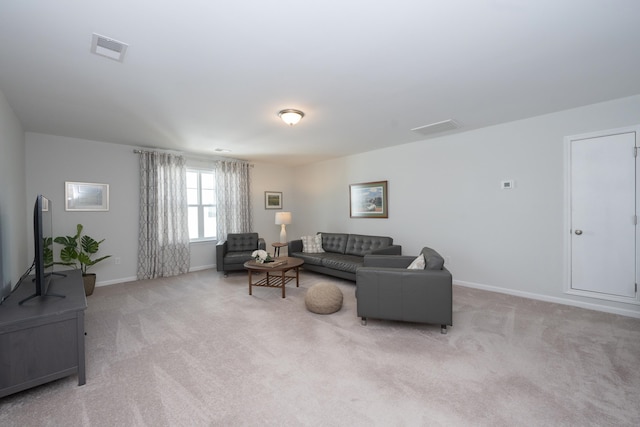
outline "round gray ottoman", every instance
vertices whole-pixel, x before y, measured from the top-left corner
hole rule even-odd
[[[331,283],[319,283],[310,287],[305,296],[305,304],[307,309],[313,313],[322,314],[330,314],[338,311],[341,309],[343,301],[343,295],[340,289],[335,285]]]

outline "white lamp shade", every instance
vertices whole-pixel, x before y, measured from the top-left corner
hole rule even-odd
[[[275,215],[275,224],[279,225],[284,224],[291,224],[292,222],[292,217],[291,212],[277,212]]]

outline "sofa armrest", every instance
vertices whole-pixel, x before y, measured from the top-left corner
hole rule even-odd
[[[374,255],[401,255],[402,251],[402,249],[401,245],[392,245],[386,247],[373,250],[372,250],[371,254]]]
[[[303,252],[303,244],[301,239],[296,239],[298,240],[292,240],[288,242],[288,248],[287,246],[288,251],[287,253],[290,257],[290,254],[298,252]]]
[[[224,263],[224,257],[225,255],[228,251],[228,245],[226,240],[221,240],[223,241],[218,241],[216,245],[216,263],[217,271],[223,271]]]

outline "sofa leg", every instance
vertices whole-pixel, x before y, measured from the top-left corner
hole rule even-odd
[[[228,272],[225,271],[223,277],[226,278],[228,277]]]
[[[364,327],[365,326],[367,325],[367,321],[366,317],[362,317],[361,319],[361,323]]]
[[[443,325],[445,324],[441,325],[441,334],[447,334],[447,325]]]

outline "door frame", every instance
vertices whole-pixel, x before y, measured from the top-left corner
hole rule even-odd
[[[598,131],[581,134],[566,136],[564,138],[564,170],[565,174],[564,197],[564,207],[565,215],[563,228],[565,253],[565,270],[564,293],[571,295],[586,297],[597,299],[627,303],[636,305],[640,305],[640,292],[636,291],[635,297],[628,297],[605,294],[571,288],[572,270],[572,249],[571,240],[572,236],[571,221],[572,217],[571,200],[571,168],[572,164],[571,151],[571,142],[577,140],[634,132],[636,133],[636,147],[640,147],[640,125]],[[640,222],[636,227],[636,282],[640,281],[640,231]],[[640,168],[636,168],[636,214],[640,216]],[[640,158],[640,148],[638,154]]]

